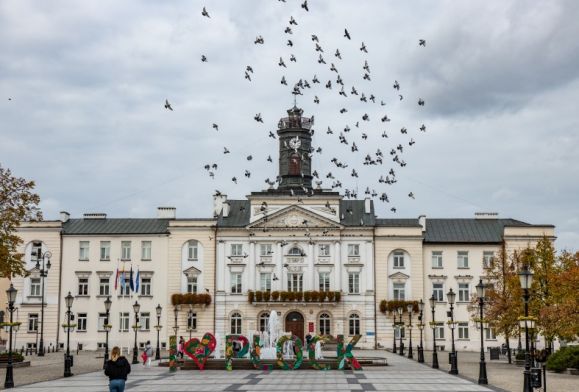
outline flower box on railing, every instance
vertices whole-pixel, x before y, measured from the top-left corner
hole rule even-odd
[[[386,300],[382,300],[379,305],[380,312],[385,314],[389,312],[396,311],[399,307],[403,307],[403,312],[407,312],[407,307],[410,303],[413,305],[413,312],[418,314],[419,310],[418,305],[418,301],[393,300],[389,301]]]
[[[336,303],[341,301],[341,291],[307,291],[303,292],[281,291],[248,291],[248,301],[250,304],[257,303],[265,303],[276,302],[283,303],[292,302],[315,303]]]
[[[212,299],[210,293],[176,293],[171,296],[171,302],[173,306],[182,305],[200,305],[207,306],[211,304]]]

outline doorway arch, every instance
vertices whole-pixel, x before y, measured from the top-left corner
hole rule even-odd
[[[291,332],[294,335],[298,337],[304,342],[304,321],[305,323],[304,317],[300,312],[296,311],[291,311],[286,315],[285,320],[285,331]]]

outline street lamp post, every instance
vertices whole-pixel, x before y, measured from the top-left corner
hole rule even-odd
[[[531,381],[531,375],[530,370],[531,366],[530,362],[529,343],[529,330],[528,315],[529,291],[531,287],[533,279],[533,273],[529,269],[528,265],[524,265],[522,269],[518,274],[521,286],[524,292],[523,296],[524,302],[524,318],[525,338],[525,355],[524,378],[524,383],[523,392],[532,392]]]
[[[138,314],[140,310],[140,305],[137,301],[133,304],[133,308],[135,315],[135,325],[133,326],[134,332],[134,342],[133,353],[132,364],[138,364],[138,353],[137,338],[138,328],[139,318]]]
[[[397,352],[396,339],[396,332],[398,325],[397,327],[396,316],[396,310],[392,310],[393,324],[392,323],[393,329],[393,347],[392,352],[395,353]]]
[[[400,324],[399,333],[399,355],[403,356],[404,354],[404,348],[402,340],[402,333],[404,324],[402,320],[403,310],[404,310],[403,307],[398,307],[397,309],[400,319],[400,321],[399,326]]]
[[[13,320],[14,304],[16,300],[17,293],[17,289],[14,288],[11,282],[9,289],[6,290],[8,303],[8,308],[10,315],[9,340],[8,360],[6,368],[6,374],[4,386],[6,389],[14,387],[13,372],[12,344],[12,332],[13,328],[12,326]]]
[[[432,368],[438,369],[439,367],[437,351],[436,344],[436,331],[435,310],[435,306],[436,300],[433,293],[429,300],[431,308],[432,315],[432,319],[433,341],[433,351],[432,364]]]
[[[160,304],[156,307],[157,323],[156,327],[157,333],[157,343],[156,347],[155,360],[159,360],[161,359],[160,354],[160,341],[159,336],[161,327],[160,324],[160,319],[162,311],[162,308]]]
[[[418,348],[418,363],[424,363],[423,346],[423,331],[424,327],[423,320],[423,315],[424,303],[421,298],[418,304],[419,310],[419,322],[418,326],[420,333],[420,344]]]
[[[479,283],[476,287],[477,294],[479,303],[480,321],[480,333],[481,347],[480,354],[479,373],[478,384],[484,385],[488,384],[484,351],[484,343],[483,326],[484,316],[483,312],[484,302],[485,286],[482,281],[482,279],[479,279]]]
[[[407,308],[409,318],[409,322],[408,326],[409,328],[409,342],[408,357],[409,359],[413,359],[412,335],[412,322],[413,304],[409,304],[408,303]]]
[[[177,338],[177,333],[179,328],[178,325],[179,305],[175,305],[174,310],[174,325],[173,329],[174,329],[175,335]]]
[[[192,323],[193,313],[191,309],[190,309],[187,314],[188,318],[187,330],[189,333],[189,340],[191,340],[192,336],[192,330],[193,332]]]
[[[108,346],[109,338],[110,325],[109,322],[110,314],[110,310],[112,302],[109,295],[109,297],[104,301],[106,314],[104,329],[106,334],[105,347],[104,359],[103,364],[103,369],[105,368],[109,358],[109,344]]]
[[[454,332],[455,328],[454,317],[454,306],[456,295],[452,288],[451,288],[447,294],[447,298],[450,306],[450,310],[449,315],[450,321],[449,325],[451,330],[451,368],[449,371],[450,374],[456,375],[458,374],[457,359],[457,353],[455,347]]]
[[[67,333],[67,347],[65,356],[64,367],[64,377],[70,377],[73,375],[71,371],[72,363],[72,359],[70,353],[70,333],[72,328],[71,323],[71,316],[72,314],[71,309],[74,299],[69,290],[67,297],[66,295],[65,299],[65,303],[67,308],[67,324],[65,328]]]
[[[41,279],[41,321],[40,338],[39,347],[37,353],[38,356],[44,356],[45,354],[44,343],[43,339],[44,323],[44,311],[45,291],[44,280],[47,275],[48,271],[51,267],[50,259],[52,255],[50,251],[43,253],[40,248],[37,250],[36,269],[39,271]],[[42,265],[39,264],[42,259]],[[45,260],[47,261],[45,265]]]

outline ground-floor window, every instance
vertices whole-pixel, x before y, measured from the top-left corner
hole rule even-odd
[[[469,329],[467,321],[462,323],[458,323],[458,339],[469,339]]]
[[[349,318],[349,335],[351,336],[360,334],[360,317],[356,314],[352,314]]]
[[[262,313],[259,317],[259,331],[262,332],[267,331],[268,329],[269,313],[265,312],[266,313]]]
[[[231,334],[241,334],[242,328],[242,318],[240,314],[236,312],[231,315],[231,328],[230,330]]]
[[[330,316],[326,313],[322,313],[319,318],[319,329],[320,335],[330,335],[331,333],[331,320]]]

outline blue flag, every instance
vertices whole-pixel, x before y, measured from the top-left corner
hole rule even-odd
[[[135,283],[135,291],[138,292],[139,292],[140,282],[140,270],[139,268],[136,274]]]
[[[131,292],[132,291],[136,291],[134,290],[133,273],[132,266],[131,266],[129,278],[129,283]]]

